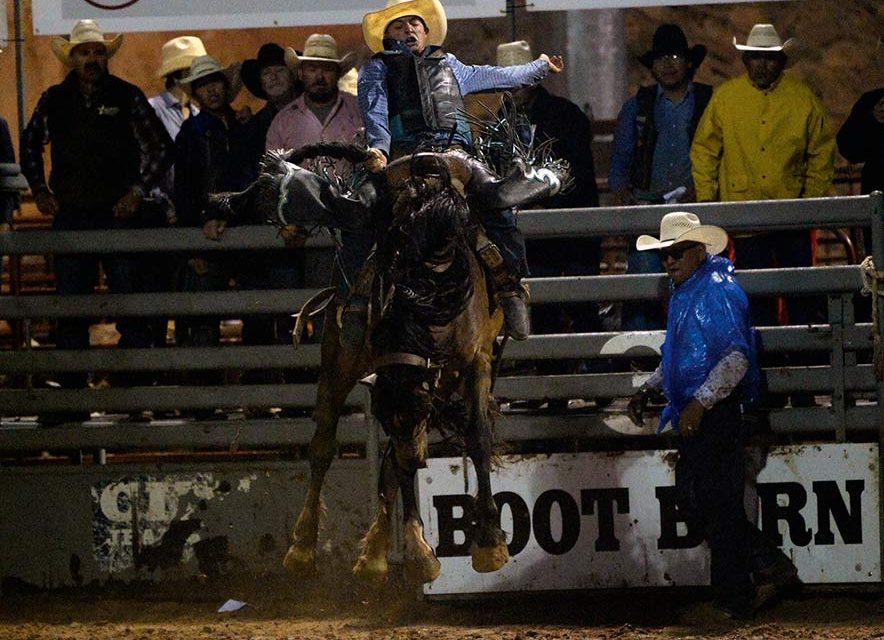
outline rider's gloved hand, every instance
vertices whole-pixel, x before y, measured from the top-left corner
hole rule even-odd
[[[387,165],[387,156],[379,149],[375,148],[371,148],[368,150],[369,158],[364,163],[368,170],[373,173],[377,173],[384,170]]]

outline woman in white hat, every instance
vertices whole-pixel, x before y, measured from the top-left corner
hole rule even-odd
[[[528,64],[506,67],[466,65],[441,49],[447,33],[447,17],[439,0],[389,0],[384,8],[364,15],[363,30],[365,41],[375,56],[359,70],[358,95],[365,126],[366,140],[373,158],[366,164],[371,171],[381,171],[389,160],[411,152],[422,143],[433,141],[437,147],[471,148],[472,142],[469,126],[464,118],[463,95],[494,89],[511,89],[538,84],[551,72],[558,73],[565,66],[561,57],[543,54]],[[480,210],[486,234],[498,248],[513,284],[505,292],[498,291],[509,334],[518,340],[528,336],[528,311],[519,280],[527,271],[524,243],[511,210]],[[361,341],[362,322],[353,334],[353,343]],[[351,335],[345,326],[343,336]]]
[[[753,331],[750,325],[747,296],[734,277],[732,262],[718,255],[728,243],[726,231],[716,226],[701,224],[697,216],[686,211],[666,214],[661,221],[659,239],[644,234],[635,242],[638,251],[659,249],[672,285],[662,363],[629,402],[629,416],[640,427],[648,397],[662,392],[668,401],[660,419],[658,431],[669,425],[679,434],[675,478],[677,506],[691,531],[700,533],[709,545],[713,565],[712,586],[717,590],[717,607],[728,618],[749,618],[757,602],[755,586],[764,584],[775,589],[796,578],[797,570],[781,552],[763,539],[757,528],[748,521],[743,502],[745,429],[741,421],[741,404],[757,400],[760,379]]]

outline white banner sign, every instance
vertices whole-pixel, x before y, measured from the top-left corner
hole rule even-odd
[[[111,32],[172,31],[317,25],[360,24],[365,13],[385,7],[385,0],[241,0],[33,0],[34,34],[67,34],[76,20],[86,18],[97,19],[104,30]],[[615,8],[662,5],[696,4],[696,0],[535,0],[527,6],[532,11]],[[506,0],[442,0],[449,19],[501,17],[506,7]],[[729,3],[751,0],[704,0],[705,3]]]
[[[365,13],[383,8],[386,0],[245,0],[33,0],[34,34],[68,34],[76,19],[95,18],[106,32],[171,31],[317,25],[360,24]],[[449,18],[499,17],[505,6],[505,0],[445,0],[444,5]]]
[[[648,451],[601,454],[592,453],[508,458],[492,477],[492,485],[501,513],[501,528],[507,533],[511,560],[501,571],[484,575],[472,571],[469,554],[470,499],[465,493],[461,458],[431,459],[418,478],[420,508],[428,540],[442,563],[441,577],[424,588],[427,595],[535,590],[708,584],[709,562],[707,549],[677,516],[674,491],[674,451]],[[779,540],[783,551],[793,559],[804,583],[880,582],[881,574],[879,519],[878,446],[866,444],[796,446],[772,450],[758,479],[759,525],[765,533]],[[475,494],[476,481],[471,465],[468,472],[470,491]]]
[[[696,0],[534,0],[527,5],[528,11],[549,11],[612,8],[642,7],[663,5],[667,6],[680,5],[713,4],[733,4],[743,2],[752,2],[756,0],[705,0],[701,3]],[[765,1],[781,1],[779,0],[761,0]]]

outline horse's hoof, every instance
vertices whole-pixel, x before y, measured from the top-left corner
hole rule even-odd
[[[502,568],[509,561],[509,552],[506,544],[501,542],[494,546],[490,547],[486,547],[474,546],[471,551],[472,565],[473,569],[479,573],[488,573],[496,571]]]
[[[284,559],[283,564],[287,571],[291,574],[297,576],[310,575],[316,573],[315,556],[315,549],[292,544],[289,548]]]
[[[355,577],[368,582],[382,582],[386,580],[388,573],[388,563],[386,557],[374,558],[369,558],[363,555],[357,561],[352,571]]]
[[[441,573],[441,564],[434,554],[430,555],[406,559],[405,571],[407,580],[418,583],[430,583],[437,579]]]

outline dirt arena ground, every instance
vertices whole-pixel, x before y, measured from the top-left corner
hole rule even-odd
[[[174,587],[105,588],[100,591],[78,591],[26,594],[5,592],[0,599],[0,637],[4,640],[234,640],[382,640],[541,640],[545,639],[654,640],[717,638],[724,640],[810,640],[834,638],[850,640],[884,638],[884,592],[811,588],[758,614],[754,621],[737,623],[716,618],[708,605],[692,603],[701,594],[675,590],[637,590],[615,593],[550,593],[515,596],[511,595],[463,601],[419,601],[412,590],[388,585],[383,588],[358,588],[349,580],[337,580],[309,586],[282,582],[274,579],[244,586],[193,583]],[[216,609],[229,597],[250,603],[236,613],[219,614]]]

